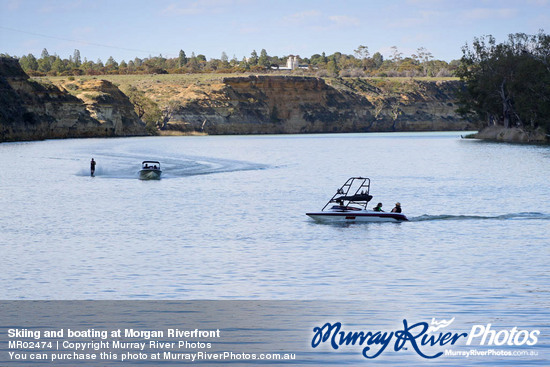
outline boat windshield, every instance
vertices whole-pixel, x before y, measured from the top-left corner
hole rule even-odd
[[[142,169],[151,169],[156,170],[156,169],[160,170],[160,163],[157,161],[143,161],[142,164]]]

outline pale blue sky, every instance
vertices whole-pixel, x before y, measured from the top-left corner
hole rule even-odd
[[[319,1],[309,0],[156,0],[0,0],[0,52],[20,56],[32,53],[39,58],[43,48],[66,59],[78,48],[82,56],[94,61],[100,58],[104,63],[111,55],[118,61],[162,55],[175,58],[181,48],[188,54],[203,54],[208,58],[219,58],[223,52],[240,60],[255,50],[266,49],[269,55],[282,56],[292,54],[308,57],[316,53],[332,54],[337,51],[351,55],[358,45],[366,45],[371,55],[379,51],[387,58],[393,45],[407,57],[421,47],[426,48],[437,59],[449,61],[462,57],[461,47],[467,42],[471,44],[474,37],[491,34],[503,42],[510,33],[536,34],[540,28],[550,33],[550,0],[404,0],[400,1],[344,0]]]

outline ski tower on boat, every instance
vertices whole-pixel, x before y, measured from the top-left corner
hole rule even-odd
[[[342,185],[325,205],[320,212],[305,213],[315,221],[322,222],[398,222],[409,220],[404,214],[400,213],[369,210],[366,207],[373,197],[370,193],[371,179],[364,177],[351,177]]]
[[[357,205],[361,209],[366,210],[368,202],[374,197],[369,194],[370,188],[370,179],[362,177],[351,177],[342,185],[322,209],[323,212],[330,204],[337,204],[338,209],[347,210],[347,209],[352,210],[358,209],[355,207],[350,207],[350,205]]]

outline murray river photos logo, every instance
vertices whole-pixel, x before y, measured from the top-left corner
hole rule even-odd
[[[431,323],[423,322],[411,324],[404,318],[403,323],[403,328],[395,331],[345,331],[340,322],[326,323],[322,326],[313,328],[313,337],[310,345],[315,349],[324,343],[336,350],[344,346],[360,346],[362,356],[369,359],[377,358],[387,349],[396,351],[412,349],[421,357],[431,359],[440,357],[443,353],[438,347],[450,346],[463,342],[469,346],[532,346],[538,343],[539,330],[520,330],[516,327],[509,329],[494,329],[490,323],[485,325],[473,325],[469,333],[441,330],[448,327],[454,322],[455,318],[439,321],[432,319]]]

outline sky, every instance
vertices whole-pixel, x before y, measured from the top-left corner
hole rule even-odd
[[[0,0],[0,52],[14,56],[32,54],[39,58],[44,48],[52,55],[68,58],[78,48],[82,59],[106,61],[111,55],[118,62],[153,56],[176,57],[182,49],[189,57],[192,52],[219,59],[224,51],[229,58],[241,60],[254,50],[259,54],[263,48],[272,56],[298,55],[304,58],[324,52],[328,55],[337,52],[352,55],[359,45],[367,46],[370,55],[379,52],[386,58],[391,57],[393,45],[407,58],[423,46],[436,59],[449,61],[461,58],[464,44],[471,44],[475,37],[492,34],[498,42],[504,42],[509,34],[516,33],[536,34],[541,29],[550,33],[550,0],[384,0],[380,1],[364,0],[157,0]]]

